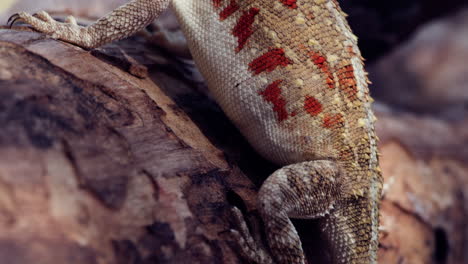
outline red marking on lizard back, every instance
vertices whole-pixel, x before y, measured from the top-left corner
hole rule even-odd
[[[272,48],[267,52],[259,57],[253,60],[249,65],[249,69],[257,75],[263,72],[271,72],[279,66],[285,67],[288,65],[292,64],[292,61],[286,57],[283,49],[279,48]]]
[[[280,0],[280,2],[292,9],[298,8],[297,7],[297,0]]]
[[[316,52],[312,51],[310,51],[308,55],[312,60],[317,67],[326,75],[326,82],[329,88],[331,89],[335,88],[335,83],[333,79],[333,75],[329,68],[329,66],[326,57]]]
[[[240,7],[236,1],[237,0],[231,0],[230,4],[220,13],[220,19],[223,20],[224,20],[230,16],[238,10],[239,10]]]
[[[321,103],[315,98],[310,96],[306,96],[305,102],[304,105],[304,109],[312,116],[316,116],[322,112],[323,108]]]
[[[250,37],[253,33],[253,29],[252,29],[254,21],[255,21],[255,16],[260,13],[260,9],[256,8],[251,8],[247,11],[244,11],[244,12],[237,23],[233,30],[233,35],[237,37],[238,39],[238,46],[236,50],[238,52],[243,49],[244,46]]]
[[[288,117],[288,113],[286,109],[286,101],[281,95],[281,91],[280,86],[283,81],[284,80],[276,80],[276,81],[269,85],[267,87],[264,91],[260,91],[259,94],[263,96],[264,100],[273,104],[273,111],[275,111],[277,115],[278,121],[282,121],[287,119]]]
[[[352,65],[348,65],[338,69],[337,74],[340,87],[341,90],[345,92],[348,98],[353,101],[358,99],[357,96],[358,91],[356,78],[354,74],[354,69]]]
[[[344,124],[344,119],[343,115],[339,114],[325,114],[324,118],[323,119],[323,127],[330,129],[336,129],[342,127]]]
[[[213,5],[217,8],[220,7],[223,0],[211,0],[213,1]]]

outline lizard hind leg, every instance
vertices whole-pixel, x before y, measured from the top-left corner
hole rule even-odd
[[[342,192],[341,188],[340,171],[335,162],[322,160],[298,163],[283,167],[272,174],[264,183],[259,191],[258,204],[259,210],[266,227],[268,242],[274,256],[278,263],[284,264],[288,263],[293,264],[300,264],[305,263],[305,257],[298,234],[290,219],[295,218],[309,219],[322,217],[329,213]]]
[[[263,184],[258,195],[258,209],[265,225],[268,243],[274,263],[281,264],[302,264],[306,263],[305,257],[298,234],[290,219],[291,218],[301,218],[305,219],[318,218],[327,215],[341,194],[340,171],[334,161],[312,161],[299,163],[283,167],[272,174]],[[243,250],[243,256],[251,256],[256,246],[253,246],[247,230],[239,229],[244,234],[238,236],[240,246]],[[262,263],[257,257],[248,257],[251,262]]]

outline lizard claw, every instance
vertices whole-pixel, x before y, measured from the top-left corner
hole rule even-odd
[[[20,15],[18,14],[20,13],[16,13],[9,17],[9,18],[7,22],[7,26],[8,24],[9,28],[13,28],[12,27],[17,21],[21,19]]]

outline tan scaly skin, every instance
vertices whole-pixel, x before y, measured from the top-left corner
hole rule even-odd
[[[170,6],[176,13],[188,42],[191,52],[213,95],[226,114],[261,155],[283,167],[271,175],[261,187],[258,197],[258,209],[263,219],[271,252],[267,252],[251,237],[239,212],[234,210],[240,229],[231,231],[247,260],[258,263],[300,264],[306,262],[300,240],[289,218],[319,218],[323,233],[330,243],[334,263],[377,263],[379,205],[382,186],[382,178],[378,164],[377,141],[366,76],[357,43],[336,0],[134,0],[87,27],[79,27],[71,17],[66,24],[57,22],[43,11],[33,16],[23,12],[13,15],[10,22],[21,20],[30,24],[36,29],[58,39],[73,43],[85,48],[94,48],[109,42],[129,36],[142,29]]]

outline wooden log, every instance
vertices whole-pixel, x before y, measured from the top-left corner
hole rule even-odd
[[[219,233],[229,228],[226,212],[229,205],[226,200],[228,190],[253,197],[255,188],[246,177],[225,160],[222,150],[211,143],[189,116],[158,87],[187,86],[188,81],[174,79],[168,61],[158,52],[152,52],[141,44],[137,49],[155,57],[150,62],[156,68],[165,68],[166,73],[159,71],[151,76],[136,77],[125,71],[130,69],[144,76],[145,67],[129,57],[132,50],[138,42],[121,42],[122,46],[110,45],[101,50],[89,52],[68,44],[45,38],[39,33],[11,30],[0,30],[0,258],[2,263],[207,263],[234,262],[233,252]],[[216,122],[217,133],[226,131],[225,136],[240,139],[228,121]],[[203,115],[207,124],[222,115],[218,108],[212,115]],[[201,97],[187,94],[177,98],[192,103]]]

